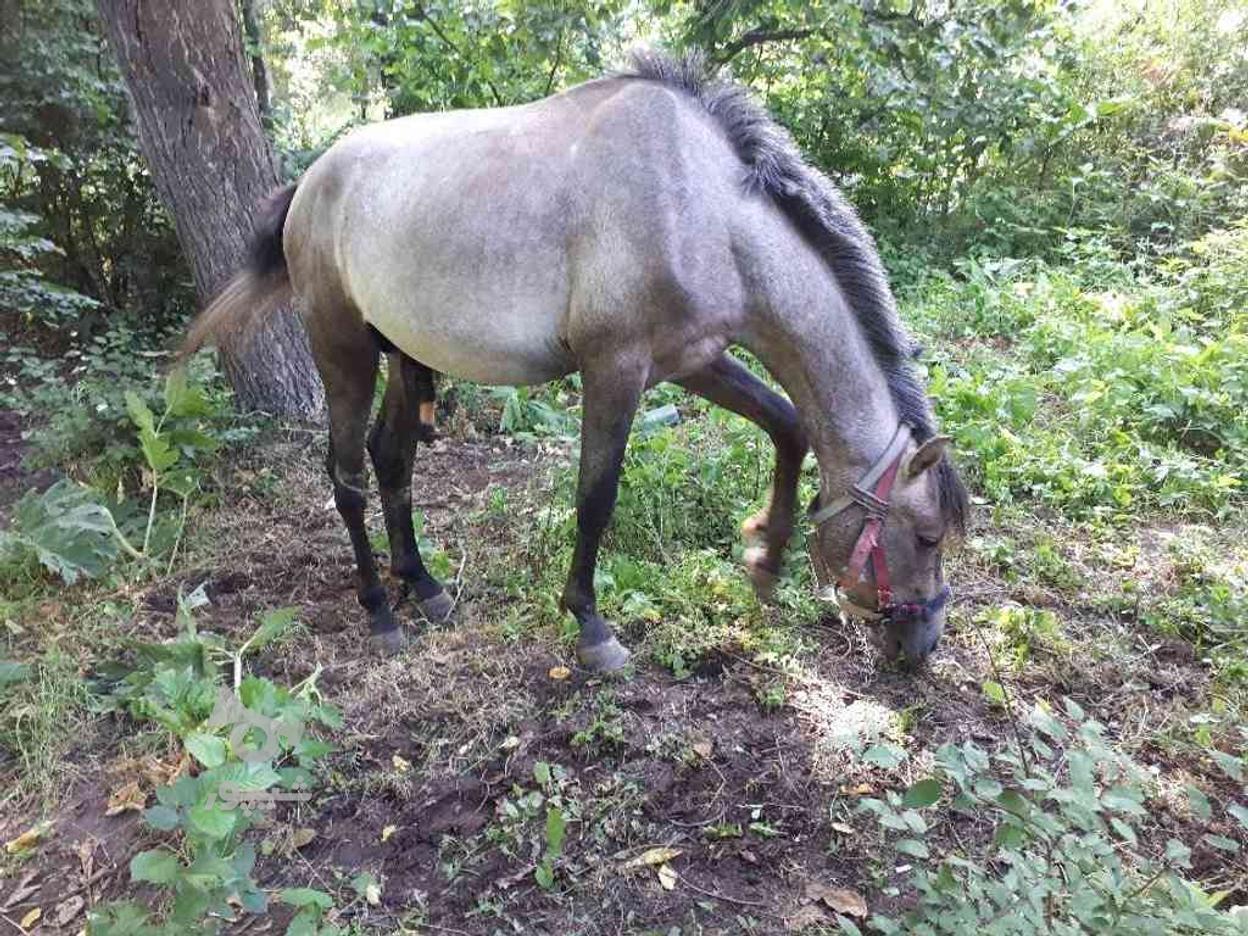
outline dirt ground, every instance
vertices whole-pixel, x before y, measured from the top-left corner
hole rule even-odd
[[[233,459],[223,479],[222,504],[201,518],[184,571],[133,594],[129,635],[149,639],[173,636],[176,596],[203,585],[211,602],[196,613],[199,626],[242,641],[261,610],[294,605],[305,628],[260,659],[259,671],[288,686],[311,675],[345,717],[328,770],[308,803],[281,806],[262,823],[258,878],[263,887],[310,886],[349,896],[349,879],[367,870],[383,885],[378,903],[344,897],[336,921],[369,931],[453,933],[780,933],[835,925],[829,906],[864,895],[870,911],[897,909],[884,890],[907,870],[883,852],[871,822],[853,810],[857,800],[918,778],[941,742],[973,739],[992,748],[1008,725],[984,700],[980,687],[991,674],[982,638],[968,627],[950,634],[932,667],[913,675],[881,668],[860,631],[828,618],[805,636],[817,649],[783,677],[788,688],[779,705],[762,702],[781,674],[727,646],[705,657],[684,680],[642,656],[630,678],[601,680],[575,669],[570,648],[553,627],[512,630],[514,600],[489,572],[523,554],[510,538],[543,494],[547,469],[562,453],[493,441],[441,442],[420,454],[415,502],[426,514],[426,535],[445,546],[458,563],[454,624],[436,630],[412,620],[416,644],[400,657],[380,661],[365,652],[347,540],[321,471],[320,440],[299,435]],[[44,916],[29,932],[79,932],[90,905],[135,892],[128,879],[129,858],[160,840],[131,808],[108,816],[110,797],[137,775],[142,796],[179,767],[171,749],[130,735],[134,728],[107,716],[89,721],[64,768],[62,794],[45,847],[0,884],[0,919],[12,926],[37,905]],[[1186,643],[1118,632],[1131,654],[1079,655],[1019,676],[1017,693],[1077,698],[1121,739],[1165,721],[1203,691],[1209,677]],[[557,765],[545,793],[559,795],[571,820],[554,890],[535,884],[543,822],[524,813],[538,763]],[[904,713],[912,759],[901,771],[884,771],[847,756],[846,734],[866,740]],[[1012,587],[964,558],[955,572],[968,613],[1008,596]],[[1193,857],[1196,877],[1212,875],[1248,899],[1241,870],[1198,844]],[[1197,768],[1145,744],[1136,758],[1176,779]],[[279,909],[238,925],[236,932],[283,932],[284,916]],[[483,510],[495,487],[504,489],[516,515],[505,522]],[[1092,631],[1123,626],[1069,605],[1062,613]],[[8,841],[32,821],[28,812],[0,817],[0,837]],[[1160,803],[1157,829],[1182,826],[1185,816]],[[1015,597],[1042,606],[1067,599],[1033,590]],[[973,821],[948,832],[964,841],[985,833]]]

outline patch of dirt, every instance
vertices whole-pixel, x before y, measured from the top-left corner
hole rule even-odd
[[[55,473],[49,470],[33,471],[26,467],[25,462],[28,447],[23,437],[24,426],[22,417],[16,411],[0,410],[0,530],[7,526],[10,506],[29,490],[44,490],[55,481]]]

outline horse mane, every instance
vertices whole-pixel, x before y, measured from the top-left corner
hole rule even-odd
[[[655,81],[680,90],[695,100],[716,121],[733,146],[746,171],[743,183],[748,191],[767,194],[829,265],[882,371],[901,420],[909,424],[917,443],[933,437],[936,428],[929,400],[912,363],[919,350],[904,328],[873,238],[850,203],[827,177],[805,162],[789,132],[773,120],[742,85],[713,74],[700,51],[676,58],[648,48],[632,51],[631,68],[618,77]],[[949,458],[942,458],[936,469],[942,514],[956,531],[963,532],[968,508],[966,490]]]

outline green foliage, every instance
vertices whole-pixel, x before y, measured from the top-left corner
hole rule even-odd
[[[41,217],[33,212],[9,206],[0,201],[0,310],[11,311],[27,324],[35,322],[55,326],[71,323],[94,310],[100,303],[74,290],[49,282],[42,267],[65,252],[38,232]],[[40,164],[62,161],[60,154],[35,147],[20,135],[0,133],[0,188],[11,191],[22,188],[26,179],[38,171]]]
[[[534,881],[545,890],[553,890],[557,884],[557,873],[569,823],[581,821],[582,804],[578,797],[579,785],[564,767],[544,761],[537,761],[533,768],[533,788],[514,784],[510,795],[502,797],[497,806],[497,821],[487,830],[486,837],[509,856],[535,859]]]
[[[545,398],[549,394],[544,388],[516,387],[491,387],[488,392],[503,406],[497,430],[522,440],[529,440],[541,436],[569,437],[576,434],[579,428],[577,422],[557,397],[549,403]]]
[[[1248,618],[1248,563],[1223,556],[1201,554],[1176,557],[1177,590],[1159,600],[1145,610],[1143,618],[1146,623],[1160,632],[1177,636],[1191,643],[1195,651],[1210,662],[1216,675],[1226,683],[1248,684],[1248,630],[1244,625]]]
[[[297,911],[286,931],[286,936],[339,936],[345,932],[342,928],[325,921],[325,914],[333,908],[334,902],[332,896],[322,891],[310,888],[288,888],[281,891],[279,898],[282,903],[295,907]]]
[[[860,809],[874,816],[888,843],[913,869],[906,884],[912,907],[896,919],[877,914],[870,923],[880,933],[953,934],[1178,933],[1240,933],[1233,917],[1216,909],[1219,897],[1206,894],[1182,876],[1191,867],[1189,847],[1173,837],[1159,855],[1144,846],[1136,832],[1150,791],[1145,773],[1112,749],[1100,725],[1067,700],[1064,719],[1040,707],[1033,711],[1021,746],[991,756],[971,742],[944,745],[936,753],[936,775],[918,781],[901,794],[863,800]],[[947,818],[930,808],[947,796],[952,818],[971,815],[992,825],[991,838],[953,845],[937,833]]]
[[[1052,611],[1020,606],[1007,606],[982,613],[979,620],[992,626],[999,634],[1003,642],[1007,662],[1014,671],[1020,671],[1033,660],[1038,651],[1065,652],[1069,646],[1063,635],[1060,621]]]
[[[187,278],[170,221],[160,205],[129,125],[124,90],[91,0],[60,0],[52,4],[29,0],[7,0],[4,9],[5,28],[0,33],[0,60],[22,64],[0,75],[0,219],[16,213],[28,221],[24,237],[40,238],[14,268],[7,233],[0,235],[0,315],[17,312],[29,322],[58,327],[91,325],[110,310],[140,311],[149,322],[166,324],[190,303]]]
[[[218,377],[201,362],[192,365],[188,375],[162,373],[162,354],[148,349],[168,342],[166,336],[119,323],[87,340],[76,340],[62,355],[69,365],[47,361],[32,347],[16,344],[0,351],[0,360],[13,374],[8,386],[0,387],[0,404],[29,416],[35,427],[29,433],[32,467],[59,467],[108,493],[140,486],[142,470],[152,468],[143,447],[143,428],[134,421],[142,413],[130,401],[135,398],[159,418],[169,447],[178,452],[182,468],[223,444],[251,437],[255,430],[242,425],[229,412],[229,397]]]
[[[170,644],[136,646],[137,665],[125,670],[110,669],[103,672],[98,707],[156,723],[178,738],[199,768],[156,791],[157,803],[143,813],[147,824],[157,831],[175,834],[171,841],[135,855],[130,867],[132,881],[161,885],[173,899],[161,923],[153,922],[146,912],[138,916],[130,905],[111,905],[92,915],[89,931],[94,935],[128,932],[123,926],[144,925],[151,934],[214,933],[235,916],[235,905],[250,914],[267,910],[267,898],[252,877],[257,852],[244,836],[276,796],[299,797],[311,787],[313,766],[333,748],[304,732],[315,723],[331,728],[340,726],[338,712],[320,702],[314,676],[291,690],[256,675],[240,676],[243,655],[276,639],[294,620],[289,608],[263,616],[255,633],[236,653],[229,653],[220,639],[198,631],[191,615],[192,600],[180,605],[185,635]],[[322,914],[332,903],[296,900],[300,892],[283,892],[282,900],[300,907],[289,933],[334,935],[338,930],[322,922]],[[235,673],[234,691],[227,689],[221,677]]]
[[[118,556],[120,535],[110,512],[93,490],[63,479],[41,494],[29,491],[14,508],[11,529],[0,531],[0,576],[8,580],[32,576],[32,565],[38,565],[72,585],[82,577],[93,578],[102,574]]]
[[[39,566],[70,584],[104,574],[122,553],[144,563],[155,556],[158,544],[171,554],[175,552],[184,526],[188,501],[201,489],[201,457],[216,450],[222,437],[206,420],[218,412],[200,387],[189,382],[185,371],[176,371],[166,379],[158,417],[135,389],[124,389],[124,414],[138,445],[124,444],[102,452],[102,458],[116,457],[123,470],[131,471],[130,459],[142,466],[142,478],[149,490],[144,518],[132,504],[120,499],[108,503],[98,491],[65,478],[42,493],[28,492],[15,508],[12,529],[0,532],[0,577],[9,581],[32,581]],[[162,494],[175,496],[181,508],[175,518],[158,513]],[[132,545],[123,527],[136,537],[139,546]]]
[[[1103,278],[1095,255],[1063,269],[1016,261],[965,265],[963,280],[937,276],[915,301],[920,326],[943,342],[976,334],[956,363],[932,367],[931,386],[945,430],[953,435],[980,487],[996,502],[1036,498],[1074,516],[1135,517],[1141,508],[1225,512],[1242,497],[1242,479],[1248,471],[1248,323],[1237,301],[1243,286],[1243,253],[1248,234],[1242,225],[1199,241],[1170,264],[1163,278],[1150,281],[1118,271],[1110,283],[1090,281]]]

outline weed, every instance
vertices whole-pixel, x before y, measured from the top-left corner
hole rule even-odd
[[[903,793],[863,800],[860,809],[876,819],[890,846],[914,869],[908,881],[916,905],[897,920],[877,914],[870,922],[881,933],[957,934],[978,931],[1018,934],[1168,932],[1239,933],[1232,917],[1215,909],[1219,900],[1182,877],[1191,866],[1189,847],[1170,838],[1161,857],[1142,849],[1135,827],[1144,816],[1148,784],[1142,771],[1111,748],[1100,725],[1067,699],[1064,719],[1039,706],[1031,714],[1022,746],[991,757],[972,742],[943,745],[936,753],[936,773],[916,782]],[[950,816],[973,814],[992,823],[993,835],[967,852],[940,849],[932,830],[950,819],[929,810],[946,797]]]
[[[200,633],[193,622],[191,602],[183,602],[180,612],[185,634],[172,644],[138,647],[139,665],[123,675],[114,672],[101,683],[100,707],[158,723],[178,738],[198,768],[156,791],[157,804],[144,811],[145,822],[157,831],[178,834],[172,842],[136,854],[130,863],[131,880],[157,885],[170,891],[173,901],[164,922],[157,922],[131,904],[108,906],[91,915],[92,934],[216,932],[224,921],[235,919],[235,906],[251,914],[267,909],[267,897],[251,877],[257,851],[243,836],[255,822],[255,812],[282,797],[297,797],[312,784],[311,766],[333,748],[303,731],[313,721],[333,728],[339,723],[336,711],[320,703],[313,676],[291,691],[260,677],[241,674],[244,655],[278,639],[294,622],[294,614],[284,610],[265,615],[251,638],[232,654],[219,639]],[[337,930],[322,924],[322,913],[331,905],[308,892],[286,901],[299,907],[300,932],[331,934]],[[229,662],[233,692],[221,684]]]

